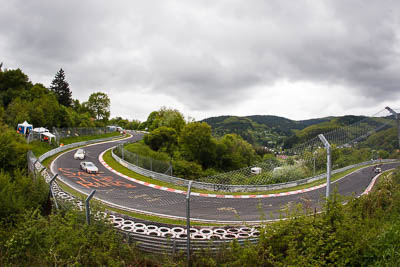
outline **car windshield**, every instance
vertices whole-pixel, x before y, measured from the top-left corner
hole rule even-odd
[[[88,167],[95,167],[93,163],[89,162],[88,161],[85,165]]]
[[[78,149],[77,152],[79,154],[83,154],[84,152],[84,150],[82,149]]]

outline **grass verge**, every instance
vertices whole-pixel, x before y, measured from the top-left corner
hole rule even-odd
[[[111,155],[111,151],[107,151],[103,156],[104,161],[112,168],[117,171],[123,174],[136,179],[153,184],[170,188],[186,191],[187,189],[186,187],[178,186],[168,183],[164,182],[141,175],[123,166],[116,161]],[[301,185],[293,187],[274,190],[267,191],[245,192],[218,192],[214,191],[202,190],[194,188],[190,191],[195,192],[208,194],[229,195],[260,195],[273,194],[294,191],[308,188],[319,185],[323,184],[327,181],[323,179],[310,183]],[[331,183],[343,177],[352,172],[357,170],[371,165],[365,165],[367,166],[357,167],[331,176]]]
[[[112,133],[108,133],[99,135],[77,136],[65,138],[61,138],[60,143],[61,143],[65,145],[69,144],[74,143],[91,140],[98,139],[121,136],[120,135],[120,133],[116,132],[110,132]],[[38,157],[51,150],[52,149],[56,148],[57,147],[46,142],[43,142],[39,140],[35,140],[30,143],[32,152],[34,153],[36,157]]]
[[[49,157],[42,161],[42,165],[47,166],[45,167],[49,168],[52,161],[61,154],[65,152],[79,148],[85,146],[78,146],[80,147],[76,147],[65,150],[54,155],[50,157]],[[126,137],[126,136],[120,135],[119,134],[120,138],[115,138],[115,140],[121,139]],[[35,151],[34,153],[36,157],[39,157],[41,155],[36,155]],[[127,136],[128,137],[131,135],[127,134]],[[54,149],[54,147],[50,148],[53,149]],[[90,139],[88,140],[92,140],[94,139]],[[105,138],[104,136],[103,138]],[[98,139],[100,139],[99,137]]]

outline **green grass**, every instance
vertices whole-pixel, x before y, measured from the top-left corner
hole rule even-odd
[[[111,154],[111,150],[110,150],[103,154],[103,159],[109,166],[115,170],[132,178],[146,182],[158,185],[176,189],[186,191],[187,187],[173,185],[169,183],[150,178],[137,173],[131,170],[126,168],[118,163],[112,156]]]
[[[56,146],[54,146],[46,142],[43,142],[39,140],[35,140],[30,143],[32,152],[33,152],[36,157],[38,157],[42,155],[48,151],[52,149],[56,148]]]
[[[80,147],[76,147],[65,150],[54,155],[50,157],[49,157],[42,161],[42,165],[47,166],[45,167],[49,168],[52,161],[61,154],[65,152],[79,148],[83,147],[85,146],[78,146]],[[121,136],[120,138],[116,138],[116,140],[123,138],[125,138],[125,136]],[[127,134],[128,138],[130,135],[131,134]],[[36,154],[35,155],[36,157]]]
[[[62,138],[59,142],[65,145],[69,144],[74,143],[91,140],[104,138],[122,136],[117,132],[111,132],[113,133],[109,133],[98,135],[81,136],[75,137]],[[52,149],[56,148],[57,147],[46,142],[38,141],[40,140],[35,140],[30,143],[32,152],[33,152],[36,157],[38,157],[51,150]]]
[[[168,183],[164,182],[144,176],[130,170],[123,166],[113,159],[111,155],[111,151],[107,151],[103,156],[104,161],[112,168],[117,171],[123,174],[136,179],[153,184],[167,187],[179,190],[187,191],[187,187],[178,186]],[[214,191],[202,190],[194,188],[190,191],[195,192],[208,194],[231,195],[256,195],[273,194],[287,192],[304,189],[323,184],[326,182],[326,179],[322,179],[313,182],[293,187],[274,190],[266,191],[244,192],[218,192]],[[365,165],[367,166],[358,167],[336,174],[332,175],[331,182],[333,182],[356,170],[373,165]]]
[[[100,139],[104,138],[120,136],[121,134],[118,132],[112,132],[110,133],[103,134],[97,135],[77,136],[65,138],[61,138],[59,143],[63,143],[65,145],[69,144],[74,143],[91,140],[96,139]]]

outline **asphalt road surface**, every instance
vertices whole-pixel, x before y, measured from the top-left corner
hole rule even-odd
[[[182,218],[186,216],[186,195],[157,189],[142,185],[121,177],[107,169],[99,162],[98,157],[100,153],[116,145],[122,141],[106,142],[85,147],[86,153],[85,161],[92,161],[99,169],[99,174],[94,175],[83,172],[79,167],[80,161],[73,158],[74,150],[64,153],[53,162],[52,169],[53,173],[58,173],[61,180],[72,187],[88,194],[94,189],[96,189],[95,197],[103,201],[131,209]],[[190,206],[191,218],[202,220],[235,221],[254,221],[276,219],[286,216],[287,210],[296,207],[299,203],[312,210],[319,209],[323,206],[326,187],[307,192],[279,197],[239,199],[191,196]],[[365,167],[331,184],[331,191],[336,190],[341,196],[358,196],[365,190],[375,175],[372,167]],[[398,166],[400,163],[389,163],[382,166],[382,171]],[[125,141],[133,142],[142,138],[142,134],[137,134]]]

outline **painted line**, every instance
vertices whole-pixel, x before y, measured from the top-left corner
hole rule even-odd
[[[191,196],[208,197],[213,198],[242,199],[259,198],[282,197],[292,195],[300,194],[320,189],[321,188],[326,187],[326,183],[320,185],[311,187],[309,188],[286,192],[278,193],[263,195],[230,195],[212,194],[191,192]],[[186,194],[186,192],[181,190],[160,186],[156,185],[146,182],[141,181],[123,174],[113,169],[104,161],[103,156],[107,151],[114,148],[110,148],[100,153],[98,160],[108,169],[112,172],[116,174],[133,182],[138,183],[142,185],[157,189],[174,193],[182,194]],[[331,184],[335,183],[352,174],[361,170],[356,170],[331,183]]]

